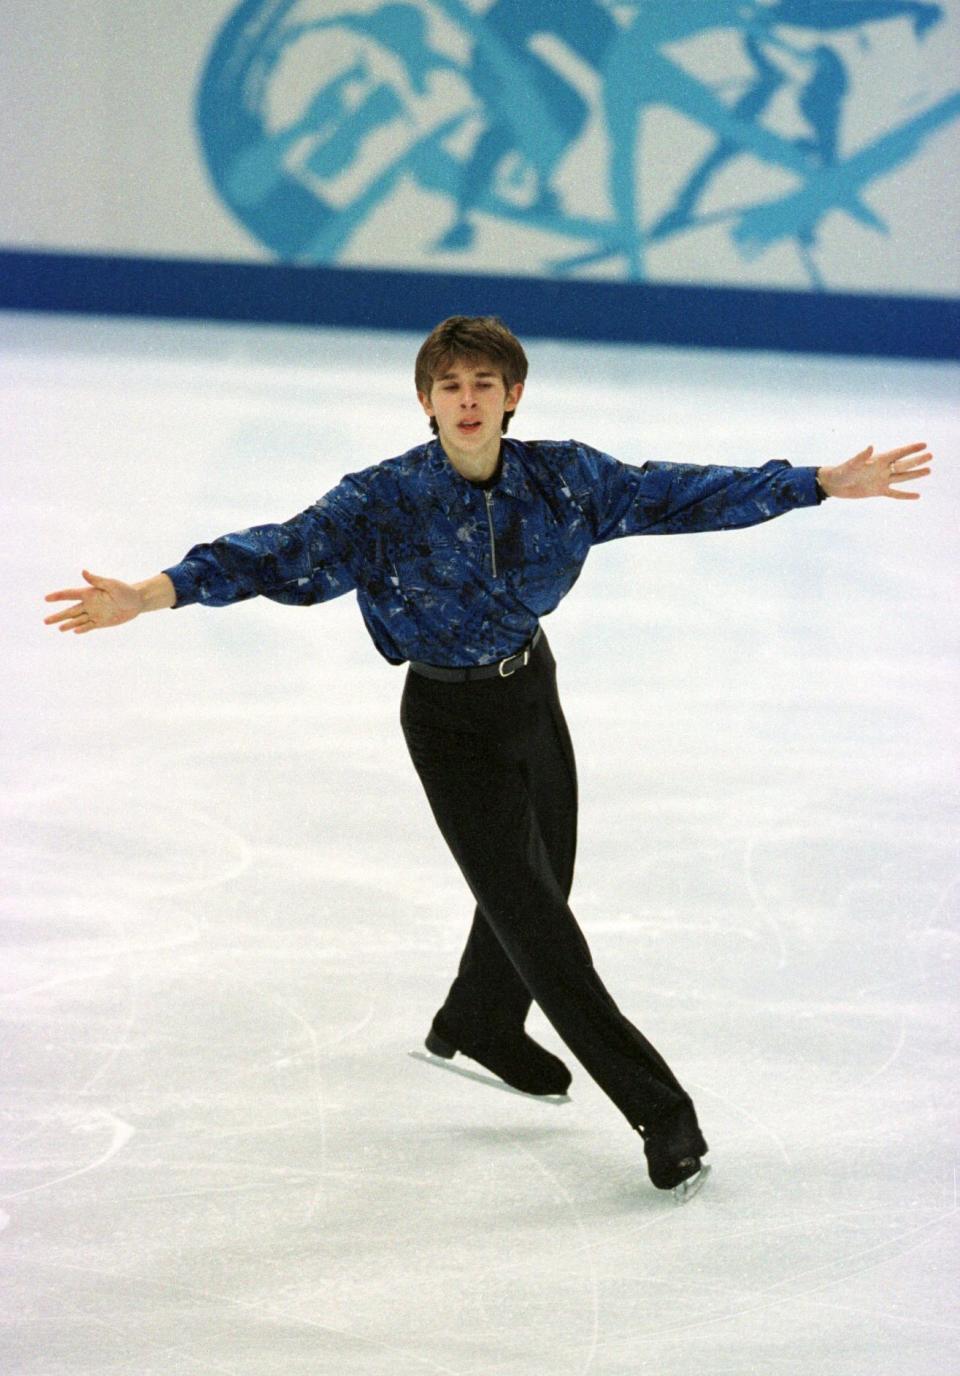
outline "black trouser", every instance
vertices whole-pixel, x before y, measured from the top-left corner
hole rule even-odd
[[[621,1013],[595,971],[586,941],[567,902],[573,876],[577,818],[577,784],[572,746],[557,694],[555,662],[544,636],[531,656],[530,664],[510,676],[463,683],[438,682],[408,670],[401,708],[403,733],[438,825],[478,904],[458,973],[443,1007],[447,1021],[477,1038],[520,1029],[534,998],[559,1035],[633,1127],[651,1124],[690,1099],[656,1049]]]

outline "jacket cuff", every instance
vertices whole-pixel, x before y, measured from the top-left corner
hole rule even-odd
[[[799,506],[816,506],[827,500],[828,495],[820,486],[816,477],[818,467],[805,467],[793,467],[791,477],[795,476],[798,480],[799,494],[801,499],[798,503]]]
[[[173,584],[176,595],[176,601],[172,609],[176,610],[181,607],[195,603],[199,600],[196,591],[196,579],[189,560],[162,570],[170,579]]]

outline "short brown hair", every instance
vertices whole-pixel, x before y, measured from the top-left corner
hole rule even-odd
[[[528,364],[525,353],[518,339],[497,316],[451,316],[434,328],[419,350],[415,366],[415,384],[418,394],[429,395],[434,381],[456,361],[473,362],[480,360],[492,363],[500,373],[507,390],[526,379]],[[502,430],[507,431],[512,412],[504,412]],[[436,420],[431,418],[431,429],[437,434]]]

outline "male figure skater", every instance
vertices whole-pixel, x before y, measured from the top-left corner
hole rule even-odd
[[[564,1094],[571,1079],[565,1065],[526,1035],[523,1022],[534,998],[567,1046],[641,1136],[652,1184],[682,1198],[702,1180],[707,1149],[691,1099],[660,1054],[621,1012],[599,978],[568,902],[574,866],[577,802],[574,756],[556,690],[554,661],[539,622],[572,587],[592,546],[621,536],[741,528],[832,497],[918,497],[899,485],[928,475],[931,455],[918,443],[875,455],[871,447],[836,467],[793,467],[780,460],[753,469],[664,463],[626,464],[576,441],[523,442],[503,437],[523,392],[528,362],[517,338],[497,318],[455,316],[436,326],[418,352],[415,387],[435,437],[431,442],[347,477],[313,505],[287,522],[254,527],[193,547],[181,562],[134,586],[82,571],[88,586],[52,592],[46,600],[75,603],[45,620],[77,635],[128,621],[143,612],[198,603],[217,607],[259,595],[307,606],[353,590],[375,647],[390,663],[408,665],[400,715],[407,745],[440,829],[477,902],[459,971],[426,1039],[427,1049],[444,1058],[465,1054],[519,1090],[536,1095]]]

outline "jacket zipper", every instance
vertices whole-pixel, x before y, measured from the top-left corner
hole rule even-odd
[[[484,491],[483,495],[485,500],[488,525],[489,530],[492,571],[493,576],[497,578],[497,568],[494,531],[492,516],[492,493],[488,491]]]

